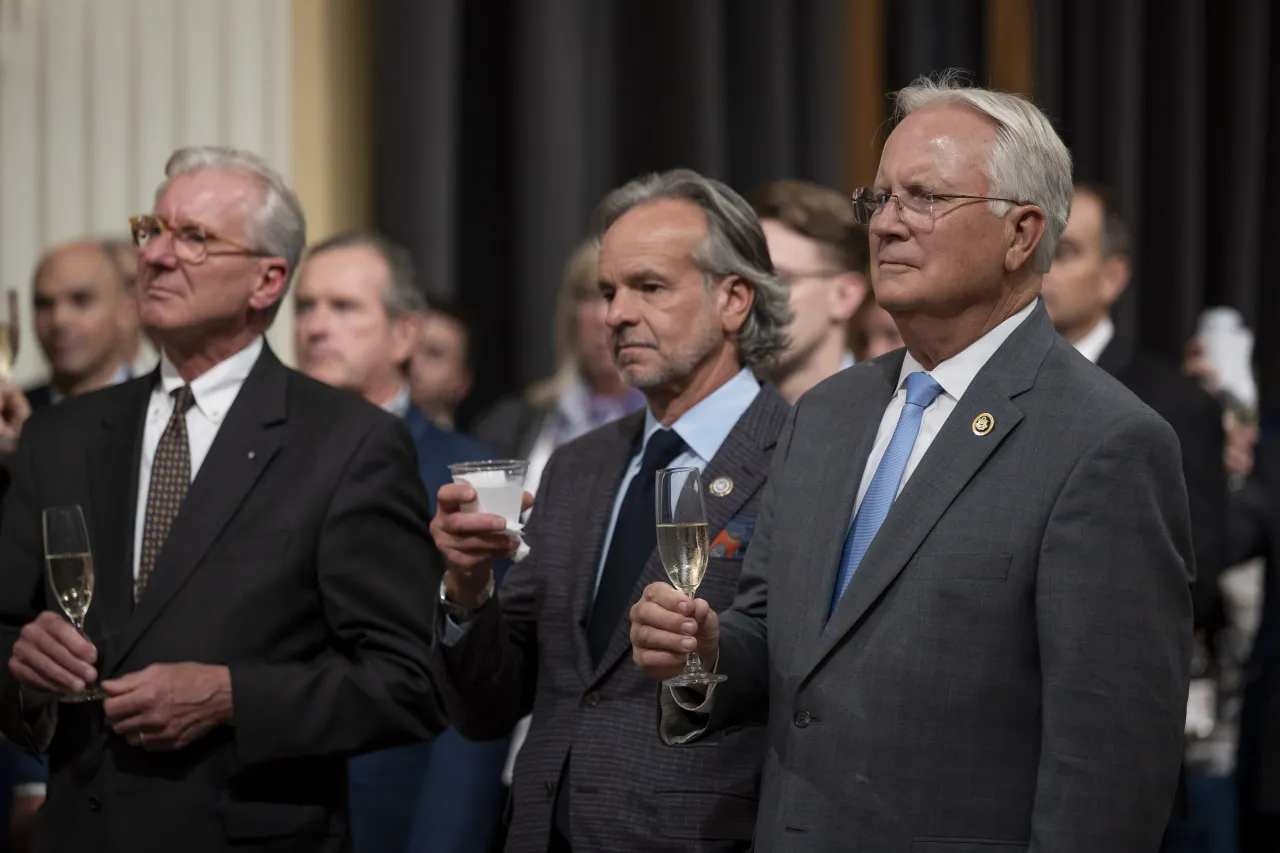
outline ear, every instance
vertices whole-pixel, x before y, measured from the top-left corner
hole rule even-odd
[[[720,311],[724,330],[731,335],[736,334],[745,323],[753,305],[755,296],[755,286],[740,276],[732,275],[721,280],[717,290]]]
[[[1043,238],[1046,224],[1044,212],[1039,208],[1032,205],[1014,209],[1016,217],[1013,221],[1013,228],[1010,244],[1006,252],[1005,265],[1007,272],[1015,272],[1025,267],[1030,261],[1035,249]]]
[[[423,325],[423,318],[417,314],[410,314],[390,320],[391,350],[395,363],[403,365],[408,362],[421,341]]]
[[[1101,293],[1108,306],[1114,305],[1119,299],[1127,287],[1131,277],[1131,263],[1129,259],[1122,256],[1112,256],[1103,262],[1101,272]]]
[[[868,282],[863,275],[851,271],[832,278],[829,293],[829,306],[832,319],[845,325],[853,316],[865,300],[869,291]]]
[[[289,266],[282,258],[267,258],[262,261],[263,267],[262,273],[250,299],[250,307],[257,311],[266,311],[281,300],[289,279]]]

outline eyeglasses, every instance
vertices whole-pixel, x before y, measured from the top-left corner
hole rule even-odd
[[[172,234],[175,255],[181,260],[193,264],[203,263],[210,255],[242,255],[260,257],[271,257],[272,253],[252,249],[215,234],[198,224],[188,224],[176,227],[161,217],[153,215],[140,215],[129,219],[133,244],[141,250],[150,241],[165,233]],[[230,247],[230,251],[210,252],[211,243],[220,243]]]
[[[1028,204],[1014,199],[977,195],[935,193],[927,190],[908,190],[896,194],[874,187],[864,187],[855,190],[852,197],[855,219],[859,224],[868,225],[873,217],[883,212],[891,198],[896,203],[899,215],[906,223],[920,225],[933,222],[937,202],[963,199],[974,200],[999,201],[1017,205]]]

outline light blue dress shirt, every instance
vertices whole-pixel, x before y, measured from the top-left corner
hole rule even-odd
[[[749,369],[743,369],[730,380],[694,406],[673,424],[672,428],[684,441],[689,449],[675,458],[669,467],[698,467],[704,471],[738,421],[754,401],[760,390],[760,384]],[[598,589],[622,502],[631,482],[639,471],[642,461],[644,450],[653,434],[662,428],[650,409],[646,408],[643,442],[628,464],[616,495],[601,552],[595,586]]]

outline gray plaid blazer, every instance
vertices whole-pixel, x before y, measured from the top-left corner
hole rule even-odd
[[[604,537],[619,484],[644,424],[642,412],[601,428],[557,450],[544,472],[526,533],[531,555],[508,571],[494,604],[484,607],[458,645],[437,648],[436,661],[450,718],[465,736],[477,739],[500,737],[532,710],[533,724],[515,767],[508,853],[546,851],[557,789],[570,748],[571,819],[574,849],[589,851],[697,852],[742,851],[749,847],[756,815],[766,733],[760,725],[733,727],[691,749],[671,749],[657,736],[656,685],[640,673],[630,660],[629,623],[624,616],[599,667],[591,664],[585,632]],[[718,542],[699,593],[716,610],[731,604],[752,532],[773,449],[790,408],[771,386],[764,386],[703,473],[705,483],[726,475],[735,484],[727,496],[706,495],[709,526]],[[666,579],[655,549],[634,589],[636,601],[647,584]]]
[[[717,739],[745,724],[766,722],[770,731],[755,850],[766,853],[1155,853],[1171,811],[1180,766],[1191,641],[1192,542],[1178,443],[1170,426],[1056,334],[1041,304],[981,369],[907,482],[830,619],[827,611],[860,480],[885,407],[897,387],[903,351],[843,371],[801,398],[778,446],[738,599],[722,618],[719,670],[730,679],[714,688],[708,715],[690,714],[665,701],[663,731],[670,742],[693,735]]]

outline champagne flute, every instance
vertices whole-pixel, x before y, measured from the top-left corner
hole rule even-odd
[[[47,579],[59,605],[77,631],[84,635],[84,622],[94,591],[94,569],[83,512],[79,504],[45,509],[43,513],[43,524]],[[81,703],[106,699],[106,695],[96,683],[79,692],[61,695],[60,702]]]
[[[673,587],[692,598],[703,580],[708,563],[710,544],[702,492],[701,473],[698,468],[686,467],[659,470],[656,475],[656,506],[657,542],[660,559]],[[663,683],[668,686],[709,685],[727,680],[727,676],[705,671],[696,650],[688,655],[684,671]]]

